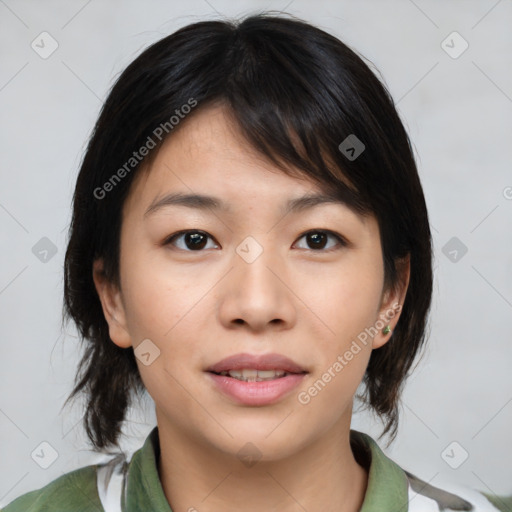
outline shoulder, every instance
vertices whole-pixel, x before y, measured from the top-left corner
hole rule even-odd
[[[422,480],[409,472],[404,471],[407,478],[409,487],[408,491],[409,497],[409,512],[446,511],[446,512],[457,511],[484,512],[512,512],[512,496],[507,497],[494,495],[477,490],[469,487],[463,486],[450,482],[444,482],[439,486],[434,486]]]
[[[441,512],[454,512],[458,511],[477,512],[512,512],[512,496],[502,496],[459,485],[449,480],[442,480],[434,485],[420,478],[401,467],[386,455],[372,437],[359,431],[351,430],[351,446],[357,461],[368,470],[368,483],[365,498],[361,512]]]
[[[3,508],[0,512],[70,512],[103,512],[97,489],[97,465],[89,465],[64,474],[40,489],[34,490],[20,496]]]

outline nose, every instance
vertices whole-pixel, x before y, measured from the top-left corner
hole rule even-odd
[[[226,277],[222,290],[219,313],[222,324],[226,327],[232,329],[238,326],[244,326],[255,332],[261,332],[272,328],[276,331],[290,329],[295,323],[297,318],[296,303],[297,299],[292,289],[293,285],[289,283],[290,275],[285,268],[285,262],[276,258],[271,258],[269,252],[264,250],[254,261],[249,262],[236,253],[233,258],[233,267]]]

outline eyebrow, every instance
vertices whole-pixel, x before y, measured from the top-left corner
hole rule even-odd
[[[202,194],[188,194],[178,192],[168,194],[160,199],[155,199],[145,212],[143,217],[147,217],[166,207],[178,206],[202,210],[208,209],[230,213],[231,209],[228,204],[216,197]],[[346,202],[334,194],[308,194],[295,198],[290,199],[282,206],[282,215],[306,210],[320,205],[331,204],[346,205]]]

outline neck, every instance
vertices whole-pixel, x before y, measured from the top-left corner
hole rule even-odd
[[[234,510],[253,512],[270,511],[289,512],[301,509],[310,512],[355,512],[360,510],[366,490],[368,477],[367,470],[357,463],[350,445],[350,423],[342,432],[337,424],[337,429],[326,433],[322,438],[284,459],[242,464],[237,456],[208,447],[189,437],[186,433],[164,428],[159,424],[160,456],[158,460],[158,468],[162,487],[173,512],[224,512]]]

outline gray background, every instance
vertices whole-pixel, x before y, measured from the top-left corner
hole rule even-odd
[[[149,44],[188,23],[222,15],[235,16],[265,9],[285,10],[335,34],[375,64],[394,97],[415,148],[433,227],[436,277],[429,347],[405,389],[399,437],[386,451],[398,464],[435,485],[447,480],[496,493],[512,493],[512,340],[510,324],[512,316],[512,65],[512,1],[411,1],[256,1],[190,0],[186,3],[167,1],[28,1],[0,0],[0,73],[1,143],[0,233],[2,244],[0,271],[1,358],[0,363],[0,506],[21,494],[44,485],[65,472],[106,458],[87,449],[79,405],[60,410],[72,386],[80,349],[73,328],[61,333],[62,267],[74,183],[85,145],[106,93],[119,73]],[[123,446],[130,451],[139,447],[155,421],[150,398],[139,409],[131,410]],[[45,470],[30,457],[45,440],[58,452],[58,458]],[[58,44],[57,50],[45,60],[30,46],[46,30]],[[381,425],[370,414],[356,413],[352,427],[377,436]],[[470,47],[455,59],[464,42],[451,34],[456,30]],[[56,254],[41,252],[55,245]],[[45,50],[52,48],[46,35]],[[46,458],[52,450],[43,445]]]

